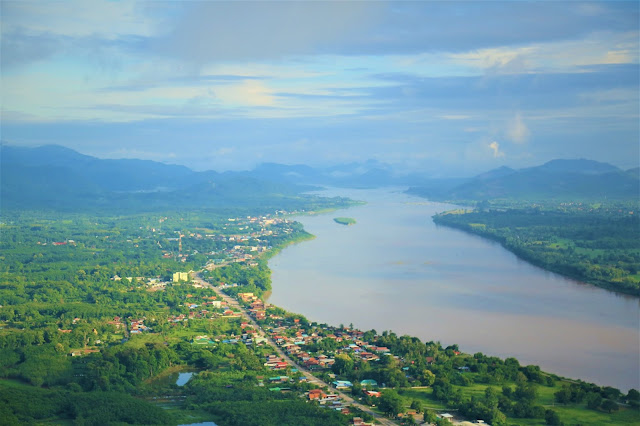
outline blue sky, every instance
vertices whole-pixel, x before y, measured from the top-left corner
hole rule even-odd
[[[464,2],[460,1],[254,2],[1,1],[2,141],[15,145],[59,144],[102,158],[142,158],[190,166],[195,169],[242,170],[262,162],[303,163],[317,166],[373,159],[393,164],[403,170],[465,175],[504,165],[519,167],[536,165],[555,158],[591,158],[627,168],[639,166],[639,2]]]

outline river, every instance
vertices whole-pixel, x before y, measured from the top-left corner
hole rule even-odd
[[[431,202],[390,189],[362,190],[331,189],[318,193],[327,196],[340,195],[368,203],[326,214],[295,217],[317,238],[287,248],[270,260],[273,288],[269,302],[320,323],[352,325],[360,330],[387,330],[418,337],[425,341],[439,341],[445,346],[457,343],[463,352],[516,358],[523,364],[537,364],[545,371],[621,389],[640,388],[640,300],[630,296],[620,295],[548,272],[519,259],[496,243],[461,231],[434,225],[431,215],[456,206]],[[353,217],[358,222],[352,226],[337,225],[332,219],[339,216]]]

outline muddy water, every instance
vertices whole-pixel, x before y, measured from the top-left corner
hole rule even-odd
[[[454,206],[430,202],[392,190],[329,190],[326,195],[344,195],[354,199],[365,200],[368,204],[318,216],[302,216],[297,218],[316,239],[286,248],[269,262],[273,275],[273,290],[269,301],[290,311],[302,313],[313,321],[335,325],[352,323],[358,329],[392,330],[398,334],[407,334],[447,345],[457,343],[464,352],[479,352],[502,357],[515,356],[523,364],[535,364],[550,372],[627,390],[640,387],[639,299],[620,295],[550,273],[520,260],[497,244],[463,232],[435,225],[429,217]],[[353,226],[343,226],[332,221],[337,216],[354,217],[358,223]]]

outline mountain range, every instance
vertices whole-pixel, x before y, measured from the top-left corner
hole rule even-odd
[[[233,208],[250,207],[279,208],[278,201],[293,201],[310,187],[283,182],[276,182],[236,173],[218,173],[214,171],[196,172],[184,166],[170,165],[152,161],[129,159],[111,160],[87,156],[65,147],[50,145],[34,148],[16,147],[2,144],[0,152],[0,198],[3,209],[43,208],[57,210],[117,210],[121,208],[137,211],[190,207],[213,208]]]
[[[30,148],[0,144],[0,202],[3,209],[45,208],[60,210],[104,209],[111,210],[125,208],[137,211],[184,207],[229,208],[256,206],[278,208],[278,203],[294,201],[316,185],[354,187],[406,186],[409,193],[437,200],[478,200],[502,198],[525,199],[604,199],[639,198],[639,168],[624,171],[610,164],[589,160],[554,160],[539,166],[516,170],[508,167],[501,167],[471,178],[429,178],[428,172],[407,174],[398,173],[389,165],[372,160],[317,169],[306,165],[262,164],[250,171],[230,172],[194,171],[184,166],[134,159],[101,159],[79,153],[66,147],[52,145]]]
[[[547,199],[564,200],[595,199],[599,200],[638,199],[640,191],[639,169],[622,170],[610,164],[591,160],[579,159],[572,160],[559,159],[550,161],[540,166],[525,168],[516,170],[508,167],[501,167],[482,174],[456,185],[446,185],[435,188],[431,185],[414,186],[409,189],[409,193],[433,199],[451,201],[505,199],[528,200],[543,200]]]

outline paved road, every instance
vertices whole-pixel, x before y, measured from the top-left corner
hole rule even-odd
[[[390,426],[397,426],[397,423],[373,411],[368,407],[357,402],[350,396],[333,388],[332,386],[317,377],[312,375],[307,369],[299,365],[287,355],[283,351],[275,342],[249,314],[237,300],[223,293],[221,289],[210,284],[202,279],[199,273],[192,273],[193,281],[205,287],[214,290],[229,306],[237,308],[241,313],[243,318],[252,324],[257,331],[258,336],[265,338],[268,342],[276,351],[279,356],[292,367],[298,369],[307,379],[311,383],[319,387],[326,386],[341,397],[343,401],[373,416],[379,424]]]

